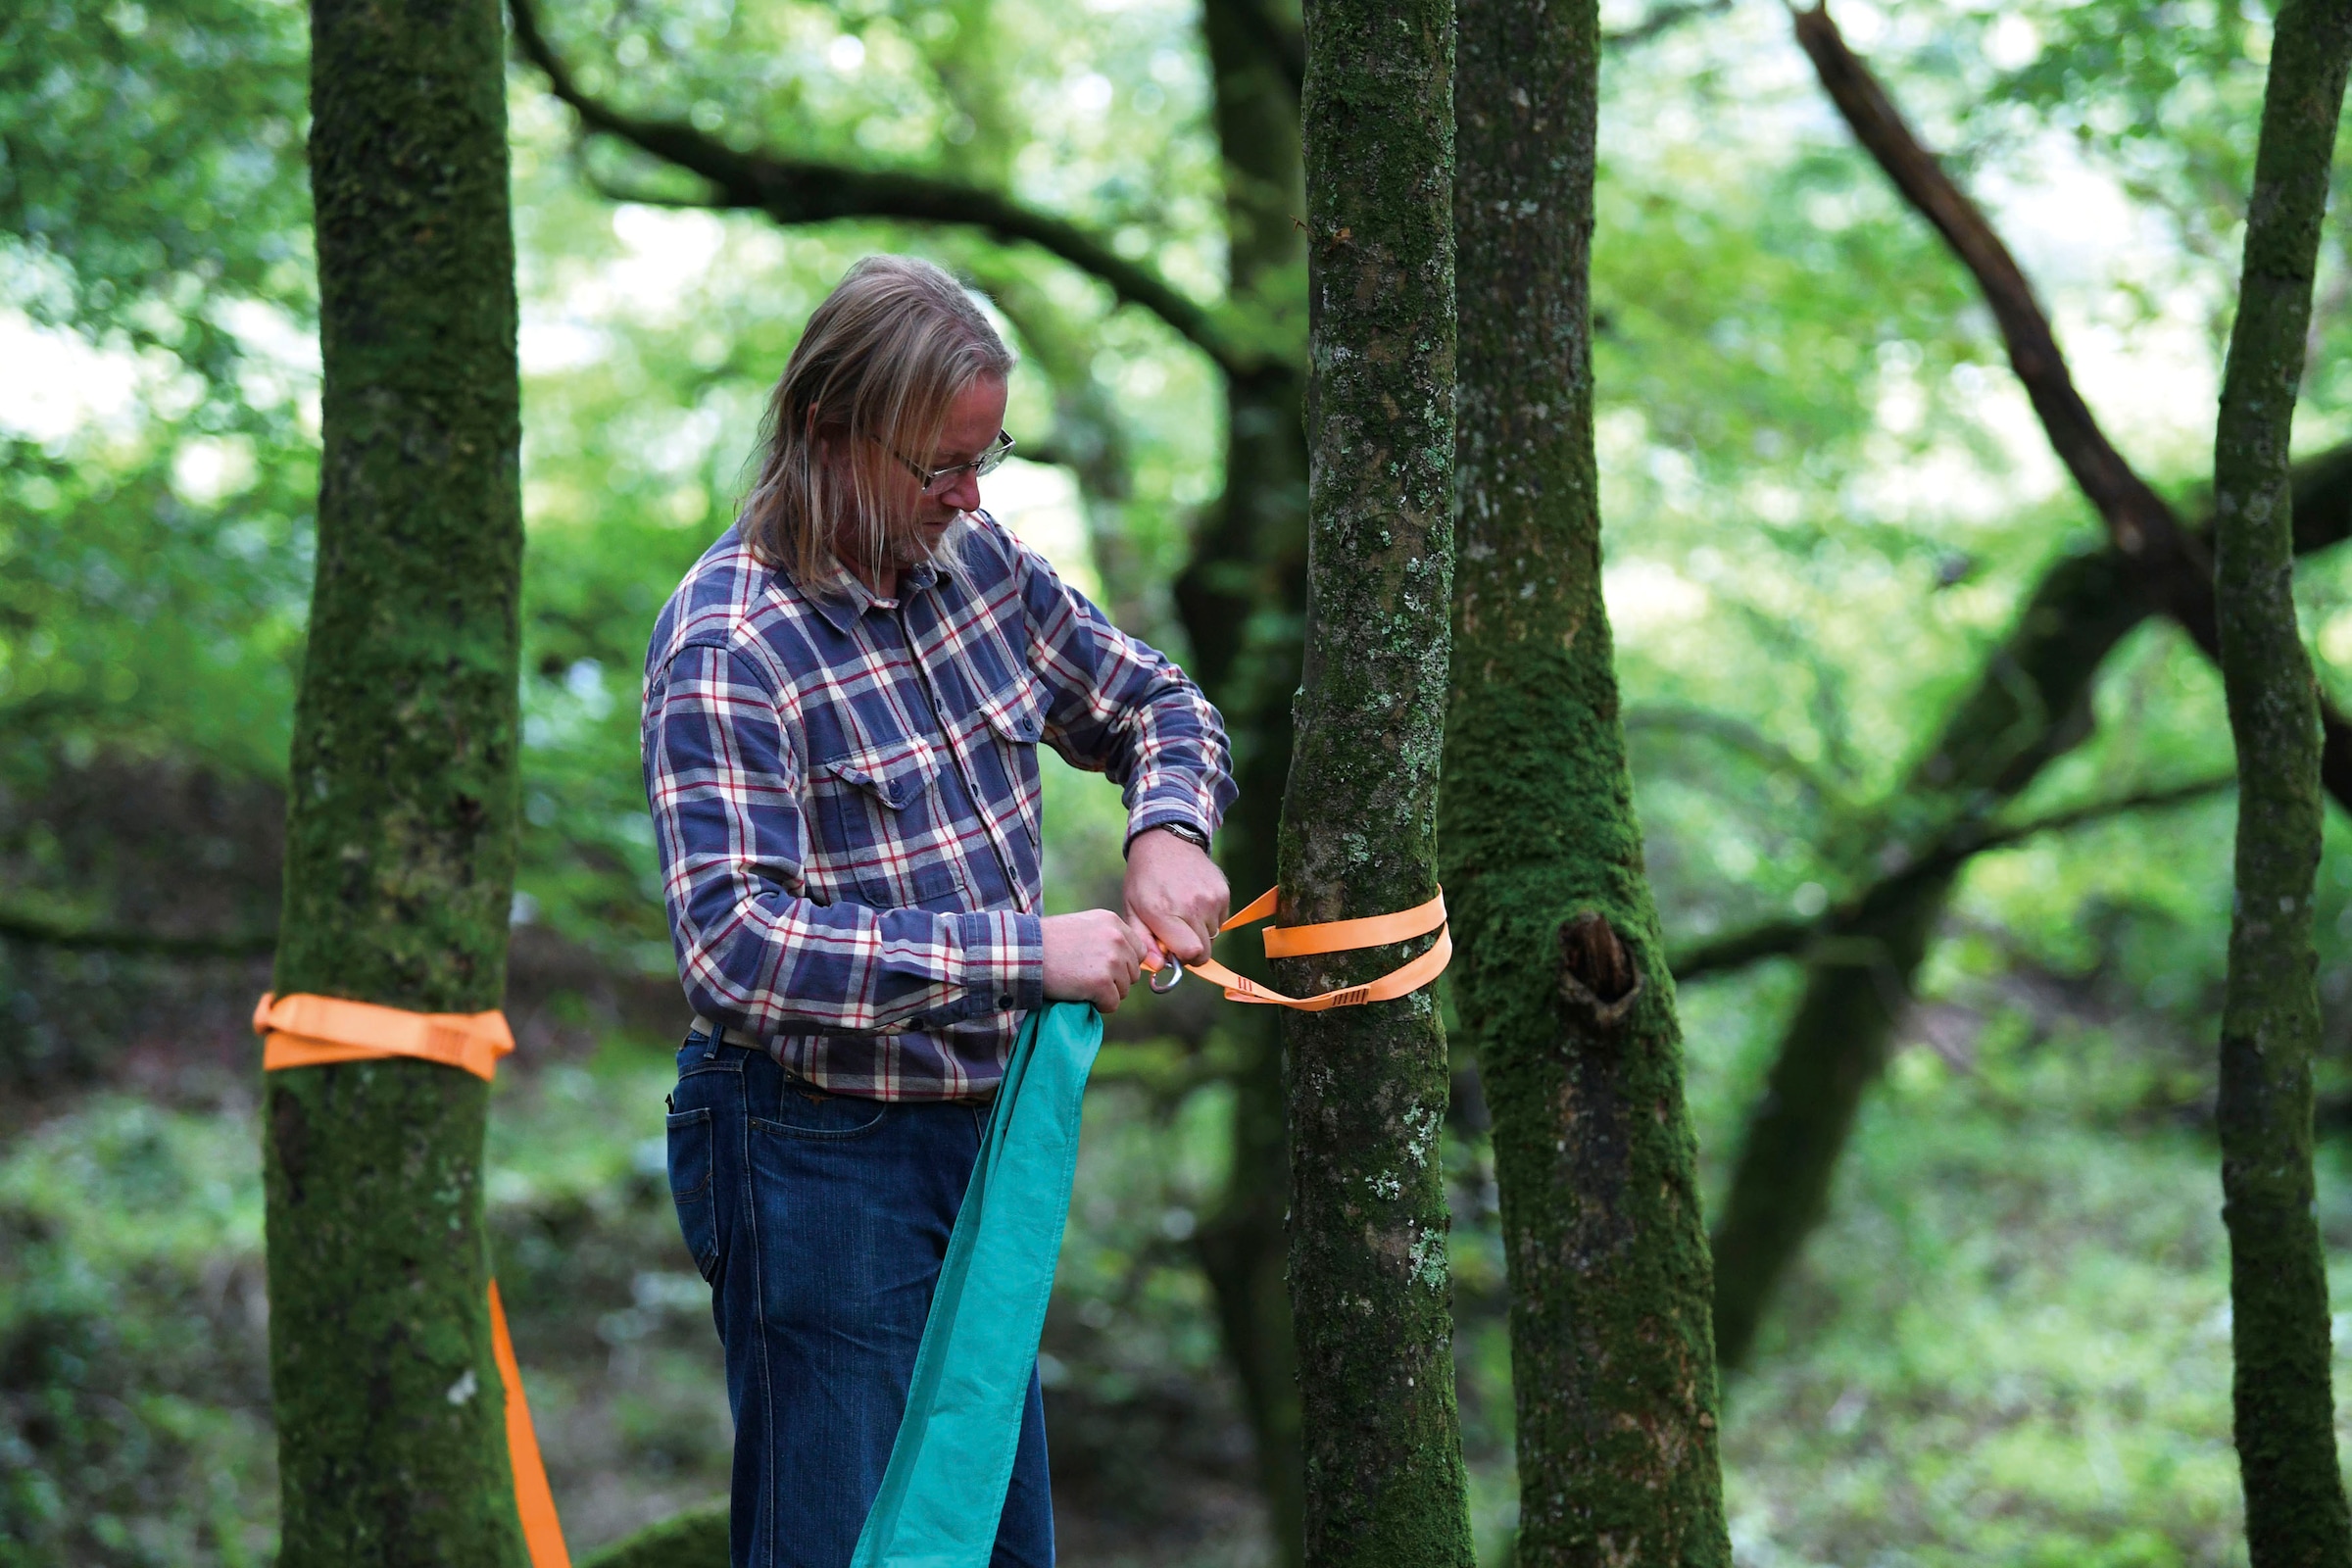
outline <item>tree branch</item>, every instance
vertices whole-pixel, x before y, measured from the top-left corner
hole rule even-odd
[[[2110,443],[2078,391],[2045,314],[2011,253],[1984,214],[1924,147],[1882,83],[1846,44],[1821,0],[1811,11],[1791,11],[1794,29],[1824,87],[1858,140],[1909,203],[1936,227],[1972,274],[1999,324],[2014,372],[2023,384],[2055,451],[2096,511],[2150,601],[2168,612],[2218,666],[2220,650],[2210,552]],[[2323,782],[2339,803],[2352,803],[2352,724],[2323,697]]]
[[[242,959],[266,957],[274,953],[278,939],[273,931],[216,937],[179,937],[130,930],[72,927],[8,910],[0,910],[0,941],[72,952],[103,952],[126,956],[188,959],[220,958]]]
[[[1206,0],[1206,4],[1220,9],[1239,24],[1240,29],[1255,42],[1281,75],[1296,101],[1302,91],[1305,52],[1303,30],[1272,13],[1265,0]]]
[[[2209,798],[2232,786],[2235,775],[2225,775],[2062,810],[2006,827],[1964,827],[1924,850],[1919,856],[1815,918],[1769,920],[1740,932],[1699,943],[1670,957],[1670,969],[1679,983],[1734,971],[1772,957],[1794,956],[1811,950],[1830,933],[1851,924],[1859,908],[1906,885],[1949,874],[1980,855],[2010,847],[2046,833],[2061,832],[2127,812],[2163,809]]]
[[[2010,251],[1985,217],[1918,139],[1883,85],[1846,44],[1823,3],[1792,14],[1796,38],[1814,64],[1819,79],[1857,138],[1912,206],[1932,223],[1975,277],[2001,330],[2013,370],[2023,382],[2052,445],[2128,558],[2185,551],[2210,575],[2202,548],[2192,548],[2169,506],[2142,480],[2107,439],[2078,391],[2045,314]]]
[[[1628,27],[1614,31],[1604,31],[1600,36],[1604,47],[1617,48],[1636,46],[1649,41],[1689,22],[1703,17],[1721,15],[1731,10],[1730,0],[1667,0],[1655,7],[1639,22]]]
[[[1849,808],[1841,791],[1815,767],[1754,726],[1732,715],[1695,706],[1645,705],[1626,710],[1623,720],[1629,735],[1646,731],[1706,740],[1748,758],[1766,770],[1792,778],[1818,804],[1842,812]]]
[[[1067,220],[1028,208],[999,192],[911,172],[859,169],[737,150],[682,121],[646,119],[624,114],[582,89],[541,30],[533,0],[509,0],[517,50],[547,76],[554,95],[576,112],[586,133],[611,135],[706,181],[710,192],[700,203],[680,198],[653,198],[662,204],[760,212],[786,225],[847,219],[877,219],[976,227],[1003,240],[1034,244],[1108,285],[1119,298],[1152,312],[1230,374],[1245,374],[1267,359],[1263,352],[1237,342],[1211,308],[1186,295],[1150,268],[1120,256],[1102,240]]]

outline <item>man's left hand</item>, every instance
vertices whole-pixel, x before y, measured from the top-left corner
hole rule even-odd
[[[1127,915],[1148,947],[1189,963],[1207,957],[1211,939],[1229,911],[1228,881],[1205,851],[1174,833],[1152,828],[1136,837],[1128,849],[1124,892]]]

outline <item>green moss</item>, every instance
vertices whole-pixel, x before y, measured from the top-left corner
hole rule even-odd
[[[2314,270],[2352,43],[2352,3],[2293,0],[2278,12],[2249,210],[2242,281],[2222,394],[2216,441],[2216,589],[2224,682],[2240,767],[2235,884],[2222,1037],[2219,1109],[2226,1220],[2230,1238],[2235,1430],[2246,1497],[2248,1545],[2255,1566],[2352,1563],[2352,1528],[2337,1461],[2331,1394],[2328,1297],[2314,1205],[2311,1066],[2322,1038],[2313,940],[2313,891],[2324,830],[2318,693],[2291,599],[2293,541],[2287,447],[2310,321]]]
[[[475,1011],[500,1004],[514,858],[517,604],[521,545],[514,273],[505,138],[502,16],[495,2],[318,0],[313,10],[313,166],[321,301],[323,451],[316,586],[290,771],[286,894],[275,987],[429,1010]],[[521,1551],[505,1458],[503,1398],[489,1351],[480,1179],[487,1086],[446,1066],[394,1060],[271,1075],[266,1135],[273,1382],[281,1443],[285,1564],[520,1563]]]
[[[1597,16],[1593,5],[1472,0],[1461,8],[1460,180],[1454,209],[1460,243],[1461,541],[1443,816],[1446,882],[1460,952],[1454,984],[1458,1015],[1476,1053],[1491,1110],[1508,1275],[1520,1494],[1516,1563],[1729,1563],[1716,1431],[1710,1279],[1673,999],[1633,811],[1607,617],[1601,600],[1592,406],[1589,277],[1597,82]],[[1571,923],[1597,913],[1606,929],[1586,925],[1563,947]]]
[[[729,1561],[729,1505],[722,1500],[691,1509],[631,1535],[583,1558],[577,1568],[727,1568]]]
[[[1452,440],[1451,6],[1324,0],[1306,6],[1307,66],[1303,92],[1311,372],[1305,406],[1309,478],[1308,627],[1279,844],[1283,924],[1324,921],[1408,907],[1429,898],[1435,879],[1434,816],[1446,679]],[[1310,1564],[1443,1568],[1473,1560],[1453,1376],[1444,1241],[1448,1219],[1440,1170],[1425,1145],[1447,1103],[1446,1050],[1431,991],[1393,1002],[1284,1018],[1291,1106],[1291,1271],[1306,1457],[1306,1559]],[[1280,961],[1275,977],[1294,993],[1362,981],[1403,960],[1405,948]]]

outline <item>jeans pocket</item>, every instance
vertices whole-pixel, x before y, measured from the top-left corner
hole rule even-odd
[[[865,1137],[880,1127],[890,1108],[882,1102],[827,1093],[800,1081],[786,1082],[773,1119],[752,1118],[754,1131],[805,1140],[841,1141]]]
[[[710,1108],[700,1107],[666,1116],[667,1165],[671,1192],[683,1241],[705,1282],[713,1282],[720,1257],[712,1187],[713,1138]]]

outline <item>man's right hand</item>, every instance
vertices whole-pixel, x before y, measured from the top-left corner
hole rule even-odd
[[[1105,1015],[1114,1011],[1141,971],[1142,954],[1126,920],[1110,910],[1097,909],[1043,918],[1042,927],[1044,994],[1051,1001],[1086,1001]]]

